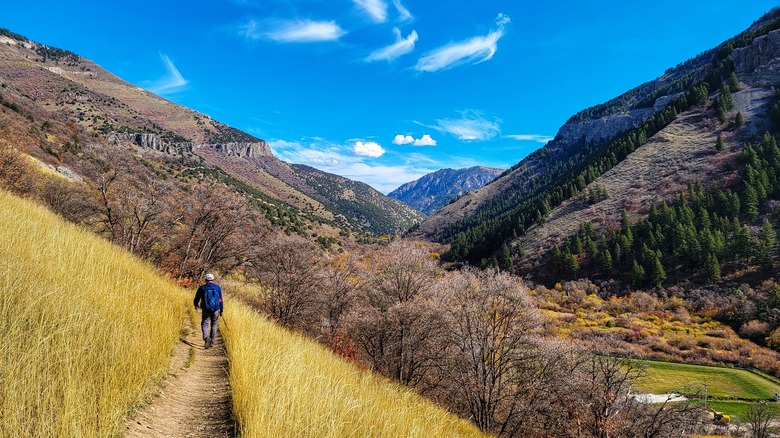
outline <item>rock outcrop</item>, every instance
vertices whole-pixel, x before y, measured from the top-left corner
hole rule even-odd
[[[264,141],[254,142],[238,142],[218,143],[194,144],[190,142],[167,143],[156,134],[150,133],[115,133],[108,136],[109,140],[115,143],[124,142],[130,142],[140,147],[153,150],[167,154],[190,153],[196,153],[198,149],[205,148],[210,148],[221,154],[226,156],[250,158],[257,158],[265,156],[273,156],[268,143]]]
[[[780,81],[780,30],[776,30],[765,35],[758,37],[747,47],[739,48],[733,50],[732,55],[736,72],[741,81],[757,86],[771,86]]]

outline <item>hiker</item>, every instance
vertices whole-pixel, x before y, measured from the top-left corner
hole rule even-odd
[[[206,283],[200,286],[195,294],[194,305],[197,310],[201,303],[202,317],[201,327],[206,350],[211,347],[217,334],[218,319],[223,311],[223,302],[221,288],[214,282],[215,276],[209,272],[205,276]]]

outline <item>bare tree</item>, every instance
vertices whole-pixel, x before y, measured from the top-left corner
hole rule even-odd
[[[15,148],[11,146],[4,140],[0,140],[0,186],[18,195],[27,195],[33,190],[34,182],[32,165],[28,159],[20,152]]]
[[[371,267],[365,272],[361,290],[356,303],[349,313],[345,324],[349,335],[363,355],[376,371],[425,392],[435,387],[444,347],[442,341],[446,332],[446,323],[437,290],[434,286],[438,273],[436,262],[422,245],[407,241],[396,241],[385,248],[372,260]]]
[[[777,417],[777,415],[770,405],[762,401],[763,402],[758,402],[752,403],[746,415],[750,429],[752,438],[766,438],[770,436],[770,427]]]
[[[491,270],[481,272],[468,269],[460,273],[451,275],[448,286],[451,292],[451,301],[449,305],[452,321],[450,340],[453,351],[448,364],[448,373],[451,377],[451,391],[450,400],[462,413],[467,414],[483,430],[502,435],[514,435],[513,430],[522,420],[527,372],[522,371],[532,369],[539,356],[538,345],[530,334],[540,323],[525,288],[508,275]]]
[[[318,292],[323,280],[323,269],[318,250],[310,242],[285,235],[279,235],[271,238],[256,250],[250,271],[265,288],[266,294],[263,300],[263,308],[269,315],[280,323],[291,328],[299,328],[312,332],[317,324],[317,310]]]

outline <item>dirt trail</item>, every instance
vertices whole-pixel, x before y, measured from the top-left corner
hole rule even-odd
[[[228,364],[220,334],[211,349],[204,349],[200,328],[192,326],[188,319],[186,323],[187,333],[181,337],[175,348],[169,371],[169,375],[159,393],[150,404],[141,409],[126,425],[125,438],[147,437],[235,437],[235,429],[231,414],[230,388],[227,372]],[[194,359],[187,367],[191,348],[194,352]]]

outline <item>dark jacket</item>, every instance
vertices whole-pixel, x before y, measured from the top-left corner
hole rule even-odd
[[[194,301],[194,305],[197,309],[202,302],[204,308],[205,306],[205,295],[207,288],[215,289],[219,298],[219,307],[220,313],[223,309],[223,302],[221,288],[216,284],[212,282],[208,282],[205,284],[200,286],[197,291],[195,295]]]

